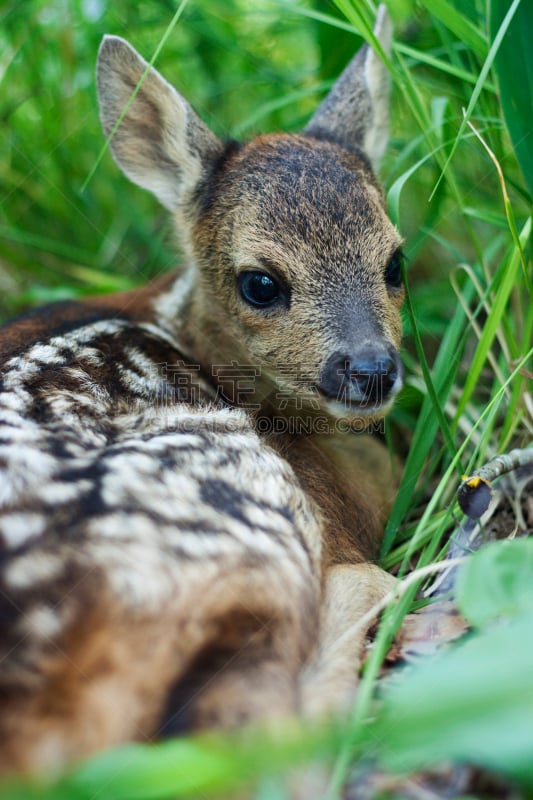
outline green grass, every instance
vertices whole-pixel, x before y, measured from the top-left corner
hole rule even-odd
[[[532,400],[531,193],[533,189],[533,53],[524,32],[533,30],[531,3],[506,0],[489,0],[400,0],[389,5],[397,36],[390,66],[394,84],[391,145],[382,172],[391,215],[406,238],[408,297],[405,316],[406,387],[388,423],[389,438],[406,459],[402,483],[386,530],[382,564],[403,574],[440,559],[459,510],[454,495],[461,476],[495,455],[533,440]],[[107,153],[99,162],[102,143],[94,91],[93,64],[102,33],[124,34],[149,60],[161,46],[155,65],[186,95],[218,135],[247,136],[259,131],[300,128],[335,75],[369,33],[374,8],[370,0],[247,2],[243,0],[189,0],[176,26],[168,30],[179,4],[165,0],[138,2],[7,0],[0,13],[0,313],[4,318],[39,301],[110,291],[140,284],[175,264],[176,252],[166,215],[149,196],[123,179]],[[378,671],[395,631],[411,607],[419,584],[413,583],[383,617],[349,724],[331,730],[287,733],[286,741],[251,740],[238,746],[227,740],[167,743],[163,748],[125,748],[91,761],[57,784],[5,788],[2,798],[128,798],[213,796],[253,775],[260,777],[259,799],[284,797],[273,774],[288,765],[321,755],[334,765],[331,798],[336,797],[352,763],[372,759],[389,768],[410,771],[447,758],[487,766],[515,780],[525,794],[531,790],[531,700],[530,657],[533,560],[518,548],[505,575],[524,569],[522,583],[506,585],[508,602],[498,608],[499,626],[486,610],[494,596],[489,589],[504,580],[499,572],[503,543],[483,568],[465,567],[459,603],[475,628],[467,646],[455,647],[415,673],[402,675],[395,688],[377,698]],[[485,597],[481,624],[476,598]]]

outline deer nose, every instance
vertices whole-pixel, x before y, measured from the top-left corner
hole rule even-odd
[[[319,382],[318,387],[325,396],[349,405],[355,404],[362,407],[378,407],[392,396],[398,392],[402,384],[402,366],[397,352],[391,347],[378,347],[369,346],[349,355],[336,352],[328,359]]]

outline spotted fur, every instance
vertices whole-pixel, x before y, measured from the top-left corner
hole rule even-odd
[[[348,432],[345,425],[363,427],[382,417],[402,383],[398,360],[402,290],[387,278],[401,240],[385,214],[383,195],[369,165],[380,157],[386,121],[386,78],[378,58],[364,47],[301,135],[269,134],[242,145],[220,142],[156,70],[150,69],[113,138],[113,155],[128,176],[157,195],[174,216],[188,256],[183,269],[139,291],[43,308],[5,326],[1,334],[0,433],[0,740],[3,771],[56,769],[97,750],[131,739],[149,740],[180,731],[270,720],[293,714],[318,715],[345,708],[353,694],[363,631],[352,626],[388,588],[389,579],[372,564],[393,487],[387,456],[377,440]],[[98,82],[104,131],[109,134],[147,66],[126,41],[106,36],[99,55]],[[247,269],[263,270],[290,288],[290,302],[265,312],[248,306],[237,289],[239,273]],[[394,367],[395,375],[372,394],[359,376],[382,358]],[[375,29],[386,48],[391,27],[382,9]],[[329,385],[336,380],[349,396],[342,404]],[[348,363],[340,380],[333,373],[340,357]]]

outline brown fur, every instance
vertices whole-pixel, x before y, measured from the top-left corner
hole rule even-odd
[[[366,46],[350,65],[302,134],[270,134],[242,145],[221,143],[155,69],[148,73],[111,141],[114,157],[128,176],[154,193],[173,214],[187,255],[183,269],[147,287],[128,293],[47,307],[11,323],[2,333],[1,446],[0,534],[5,547],[0,590],[3,652],[0,656],[2,771],[56,769],[100,749],[133,739],[146,740],[193,729],[237,726],[257,719],[274,725],[291,715],[315,716],[345,711],[354,693],[365,626],[353,626],[390,587],[390,578],[372,564],[394,490],[388,455],[377,439],[348,432],[349,425],[363,429],[384,416],[401,384],[399,361],[401,288],[393,274],[401,238],[386,216],[384,196],[372,170],[383,149],[386,123],[387,80],[379,61]],[[147,66],[124,40],[105,38],[99,57],[98,80],[103,128],[108,136]],[[270,306],[258,309],[241,288],[243,275],[252,270],[272,278],[281,290]],[[226,367],[253,368],[253,384],[236,384]],[[386,48],[390,26],[382,9],[375,30]],[[375,390],[364,379],[367,369],[380,384]],[[382,360],[392,378],[382,378]]]

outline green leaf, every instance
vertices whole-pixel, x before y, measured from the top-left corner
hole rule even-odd
[[[103,800],[134,800],[138,798],[149,800],[207,792],[214,787],[225,789],[236,781],[235,763],[229,758],[227,753],[212,749],[206,744],[184,739],[162,743],[153,748],[135,744],[124,746],[95,757],[79,768],[67,782],[74,796],[93,796],[97,794]]]
[[[483,326],[482,333],[471,361],[467,379],[466,379],[456,413],[456,419],[460,418],[478,385],[480,376],[484,367],[502,321],[508,310],[508,304],[512,291],[516,288],[517,278],[521,263],[521,250],[525,248],[532,231],[532,219],[530,216],[526,221],[520,233],[519,240],[519,247],[513,247],[507,260],[502,263],[490,288],[496,291],[493,296],[489,314]]]
[[[457,147],[459,143],[463,138],[465,130],[480,96],[486,85],[488,76],[504,37],[520,3],[520,0],[513,0],[508,10],[503,23],[490,47],[489,51],[481,69],[466,109],[463,113],[463,119],[459,128],[456,138],[433,190],[431,197],[433,197],[453,158]]]
[[[40,795],[32,794],[42,788],[50,793],[42,795],[42,800],[119,800],[174,800],[180,797],[219,797],[247,784],[255,784],[259,778],[272,776],[288,767],[309,759],[322,757],[337,750],[343,730],[332,725],[317,725],[312,728],[288,725],[275,736],[259,728],[247,730],[246,735],[223,733],[187,738],[172,739],[154,744],[127,744],[93,756],[53,784],[36,788],[29,782],[22,781],[0,790],[0,800],[31,800]]]
[[[529,786],[533,786],[533,662],[533,618],[529,613],[505,625],[496,626],[470,638],[465,642],[407,672],[384,693],[382,714],[370,728],[368,741],[378,742],[380,760],[386,768],[401,772],[439,764],[448,760],[471,763],[500,771]]]
[[[407,512],[421,472],[438,430],[438,418],[432,398],[428,394],[425,398],[419,413],[408,456],[405,462],[401,485],[389,517],[381,550],[381,557],[385,556],[392,547],[397,530]],[[461,349],[461,339],[464,322],[464,309],[458,304],[453,317],[442,340],[431,370],[434,386],[442,408],[444,406],[452,385],[458,365]],[[414,325],[417,316],[415,308]],[[471,288],[466,290],[471,294]]]
[[[502,617],[516,616],[525,611],[533,612],[533,539],[518,539],[513,541],[495,542],[487,545],[468,559],[459,572],[456,589],[458,606],[462,613],[474,626],[482,627],[493,621]]]
[[[425,5],[430,13],[435,16],[461,41],[470,49],[474,51],[479,58],[485,58],[487,51],[487,44],[482,31],[464,14],[456,8],[456,6],[446,0],[423,0],[423,5]]]
[[[517,157],[525,178],[529,191],[533,196],[533,49],[531,45],[533,28],[533,4],[528,0],[522,0],[507,30],[494,61],[494,65],[500,92],[500,100],[506,125]],[[490,27],[491,40],[494,41],[509,7],[509,0],[491,0]]]

